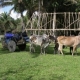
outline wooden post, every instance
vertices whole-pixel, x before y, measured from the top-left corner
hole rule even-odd
[[[56,36],[55,28],[56,24],[56,13],[54,11],[53,20],[53,32]]]

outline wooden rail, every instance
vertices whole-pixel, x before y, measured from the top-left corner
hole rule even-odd
[[[26,31],[30,31],[28,30],[35,31],[51,31],[49,30],[56,31],[80,31],[80,29],[53,29],[55,30],[51,29],[26,29]]]

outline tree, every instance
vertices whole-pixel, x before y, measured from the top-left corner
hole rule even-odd
[[[9,15],[14,8],[14,12],[15,11],[21,14],[21,20],[22,26],[24,26],[25,27],[23,19],[23,13],[25,9],[25,7],[22,2],[22,0],[13,0],[9,2],[2,2],[0,5],[3,7],[13,5],[13,6],[9,13]]]
[[[80,3],[79,0],[43,0],[43,6],[46,12],[50,13],[54,12],[54,10],[57,12],[72,12],[76,11],[77,7],[78,9],[77,4]]]
[[[31,19],[31,17],[35,11],[40,12],[38,11],[43,12],[53,13],[54,11],[57,12],[68,12],[72,11],[70,12],[79,11],[80,9],[79,5],[80,6],[79,2],[80,4],[80,1],[78,0],[12,0],[12,2],[3,2],[0,4],[2,7],[6,6],[13,5],[13,7],[10,11],[10,13],[12,9],[13,11],[13,9],[17,12],[21,14],[21,24],[23,25],[20,25],[25,27],[25,23],[23,22],[25,22],[23,14],[24,11],[27,10],[28,19]]]
[[[0,30],[4,31],[4,34],[9,28],[10,30],[15,28],[16,26],[14,19],[10,17],[10,15],[6,13],[2,13],[0,16]]]

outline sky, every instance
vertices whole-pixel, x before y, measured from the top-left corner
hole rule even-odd
[[[0,6],[0,14],[4,12],[10,13],[9,12],[9,10],[14,6],[9,6],[2,8]],[[20,14],[17,13],[13,10],[12,9],[10,16],[15,19],[20,18]],[[24,16],[26,14],[26,10],[23,14]]]

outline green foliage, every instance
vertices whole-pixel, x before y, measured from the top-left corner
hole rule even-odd
[[[44,12],[53,13],[54,11],[57,12],[79,12],[80,10],[80,0],[12,0],[12,2],[4,2],[0,4],[0,6],[5,7],[6,6],[13,5],[12,10],[11,8],[10,12],[13,10],[21,14],[21,20],[20,21],[21,25],[20,23],[19,27],[23,27],[21,26],[26,27],[27,24],[26,24],[29,18],[31,21],[31,18],[33,14],[36,10],[38,13],[40,9],[40,12]],[[27,18],[25,17],[24,19],[23,13],[26,9],[27,11]],[[7,22],[8,24],[5,25],[13,27],[15,26],[8,25],[9,23],[9,22]],[[1,23],[0,21],[1,24],[0,25],[3,26],[4,26],[2,21]],[[37,25],[32,25],[35,26]],[[7,26],[6,28],[8,28]],[[60,16],[59,17],[60,19]],[[18,25],[17,26],[18,28]]]
[[[6,32],[9,28],[10,30],[15,28],[16,27],[15,20],[11,17],[10,16],[10,15],[6,13],[2,13],[0,16],[0,24],[1,22],[0,26],[0,30]]]

